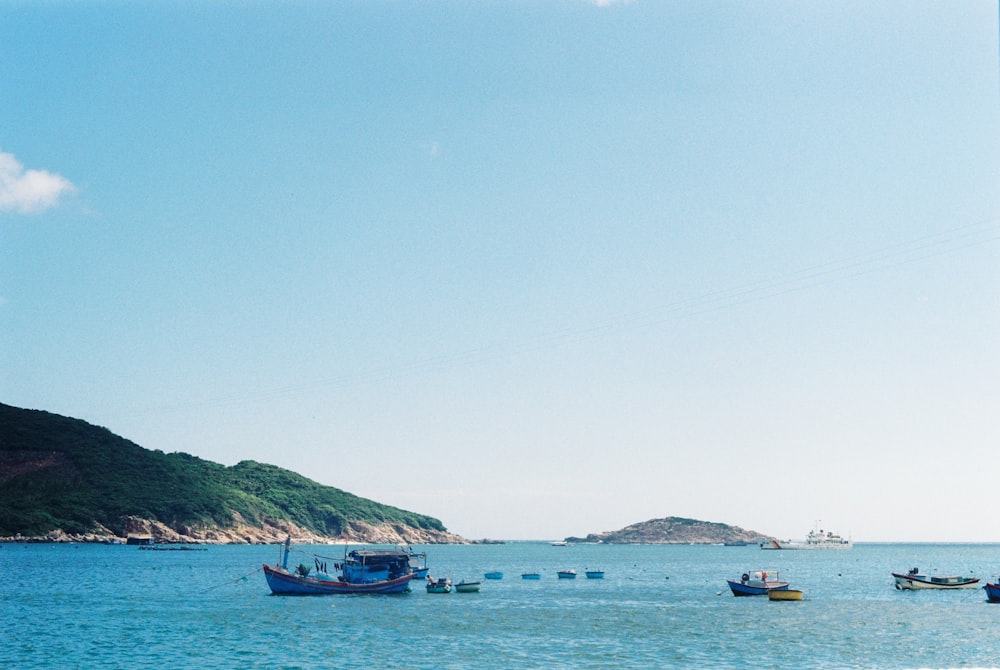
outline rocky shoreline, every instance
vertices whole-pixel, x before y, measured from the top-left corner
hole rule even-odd
[[[136,517],[128,517],[123,526],[123,535],[119,535],[106,528],[96,527],[93,532],[82,534],[70,534],[59,528],[41,536],[28,537],[24,536],[0,537],[0,543],[126,543],[129,537],[146,539],[155,544],[279,544],[290,536],[294,542],[302,544],[326,544],[346,542],[360,544],[469,544],[469,540],[450,532],[414,528],[400,524],[386,523],[374,525],[361,521],[350,522],[345,532],[336,537],[320,535],[288,522],[275,522],[261,528],[242,524],[227,527],[210,526],[198,527],[183,526],[172,528],[160,522]]]

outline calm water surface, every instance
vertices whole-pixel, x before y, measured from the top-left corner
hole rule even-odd
[[[0,547],[2,635],[0,639],[0,668],[334,668],[349,667],[428,668],[912,668],[1000,667],[1000,605],[987,604],[982,589],[941,592],[896,592],[889,573],[914,568],[993,579],[1000,571],[1000,545],[857,545],[850,551],[769,552],[752,547],[582,545],[556,548],[542,542],[496,545],[418,547],[428,552],[431,575],[480,580],[486,571],[503,570],[503,581],[485,581],[479,594],[428,595],[418,583],[411,594],[392,596],[279,597],[270,595],[259,565],[278,561],[278,546],[214,546],[205,551],[143,551],[131,546],[5,544]],[[724,580],[756,568],[773,568],[807,596],[801,603],[773,603],[764,598],[733,598]],[[299,547],[334,560],[343,553],[337,547]],[[581,573],[576,580],[558,580],[555,572],[570,567]],[[586,580],[582,574],[586,568],[604,569],[605,580]],[[521,581],[521,572],[540,571],[541,581]],[[312,563],[311,555],[301,554],[291,560]]]

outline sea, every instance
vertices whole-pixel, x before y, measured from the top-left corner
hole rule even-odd
[[[427,594],[419,581],[410,593],[398,595],[273,596],[260,567],[280,561],[279,545],[212,546],[192,551],[158,551],[123,545],[3,543],[0,548],[3,585],[0,589],[0,668],[257,668],[280,669],[345,668],[831,668],[1000,668],[1000,605],[989,605],[981,588],[951,591],[897,591],[889,574],[919,567],[923,571],[977,576],[993,582],[1000,569],[1000,544],[858,544],[846,551],[764,551],[753,545],[742,547],[691,545],[551,545],[546,542],[510,542],[502,544],[424,546],[432,576],[483,581],[480,593]],[[802,602],[771,602],[765,597],[733,597],[725,581],[755,569],[767,569],[805,592]],[[343,558],[343,546],[293,546],[292,564]],[[577,579],[557,579],[557,570],[576,569]],[[585,579],[586,569],[605,571],[604,579]],[[483,580],[487,571],[503,571],[503,580]],[[522,580],[524,572],[539,572],[539,581]]]

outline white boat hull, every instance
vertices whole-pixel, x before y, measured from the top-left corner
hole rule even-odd
[[[945,577],[933,577],[925,575],[904,575],[893,573],[896,590],[946,590],[970,588],[978,588],[979,578],[949,576]]]

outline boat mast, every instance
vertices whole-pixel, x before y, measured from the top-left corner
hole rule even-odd
[[[284,545],[283,555],[282,559],[281,568],[287,571],[287,565],[290,548],[290,533],[286,538]]]

